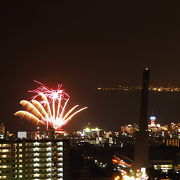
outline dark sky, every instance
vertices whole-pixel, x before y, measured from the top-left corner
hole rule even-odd
[[[0,121],[5,123],[8,129],[12,130],[17,129],[33,129],[32,125],[26,121],[17,119],[13,115],[15,111],[20,110],[19,100],[26,99],[30,100],[31,96],[27,91],[35,87],[33,80],[38,80],[51,87],[56,88],[57,83],[63,83],[63,87],[71,96],[71,101],[72,105],[79,104],[82,106],[89,106],[88,110],[81,113],[65,128],[76,129],[82,128],[86,123],[90,121],[95,125],[99,125],[105,128],[116,128],[123,124],[137,121],[139,116],[139,107],[140,95],[131,93],[127,94],[97,94],[96,87],[100,84],[112,86],[118,84],[141,85],[142,71],[145,67],[151,68],[151,84],[160,85],[166,85],[170,83],[180,87],[180,73],[179,69],[180,65],[180,13],[178,1],[130,1],[84,0],[78,1],[70,0],[57,2],[31,1],[9,1],[0,6],[1,22],[1,71],[2,75],[1,92],[1,116]],[[155,94],[150,96],[150,111],[155,111],[161,123],[164,123],[172,121],[179,122],[180,110],[180,94]]]

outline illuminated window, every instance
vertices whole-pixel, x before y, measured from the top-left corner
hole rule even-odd
[[[48,154],[47,152],[47,156],[51,156],[51,155],[50,151]]]
[[[38,163],[33,164],[34,167],[39,167],[41,165]]]
[[[9,152],[11,150],[7,149],[2,149],[0,152]]]
[[[0,168],[7,168],[9,166],[5,165],[1,165],[3,166],[0,166]]]
[[[49,168],[45,171],[50,172],[52,171],[51,168]]]
[[[34,144],[35,146],[39,146],[39,142],[35,142]]]
[[[49,148],[46,148],[46,150],[51,151],[51,147],[47,147]]]
[[[37,169],[34,169],[34,172],[39,172],[39,169],[35,168]]]
[[[51,165],[51,163],[47,163],[47,166],[50,167]]]
[[[63,173],[59,173],[58,176],[63,177]]]
[[[1,155],[2,159],[3,158],[9,157],[6,155]]]
[[[0,176],[0,179],[6,179],[8,177],[6,176]]]
[[[36,147],[32,149],[34,150],[32,151],[39,151],[41,149],[37,147]]]
[[[2,147],[10,147],[10,144],[2,144]]]
[[[59,150],[62,151],[63,149],[63,147],[56,148]]]
[[[61,172],[63,171],[63,168],[59,168],[58,171]]]
[[[39,158],[35,158],[34,161],[37,162],[39,161]]]
[[[51,158],[47,158],[47,161],[51,161]]]
[[[63,166],[63,163],[58,163],[58,165]]]
[[[39,153],[34,153],[34,156],[39,156]]]
[[[63,158],[58,158],[59,161],[63,161]]]
[[[39,174],[34,174],[34,177],[39,177],[41,175]]]
[[[57,145],[63,145],[63,142],[57,142]]]

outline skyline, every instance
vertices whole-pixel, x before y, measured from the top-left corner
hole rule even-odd
[[[89,122],[107,127],[111,127],[113,123],[115,128],[119,124],[123,124],[134,121],[138,122],[139,116],[139,108],[140,97],[138,93],[120,94],[110,94],[112,95],[99,94],[95,89],[101,84],[118,84],[119,82],[137,85],[141,83],[141,77],[143,69],[147,67],[151,70],[151,75],[150,84],[172,84],[180,88],[180,54],[179,47],[180,29],[178,1],[139,2],[125,2],[93,1],[87,2],[81,0],[77,2],[73,1],[52,3],[53,2],[3,2],[1,7],[1,40],[2,46],[0,57],[2,61],[1,67],[1,106],[0,110],[1,118],[0,122],[4,122],[11,129],[17,129],[20,125],[17,119],[14,119],[13,115],[20,107],[18,104],[21,99],[31,99],[27,91],[34,88],[32,81],[36,79],[50,87],[55,88],[57,83],[62,82],[68,93],[72,98],[71,103],[89,107],[87,112],[83,112],[74,120],[69,128],[75,128],[83,126]],[[179,118],[180,98],[178,94],[173,94],[173,96],[161,94],[156,95],[152,94],[150,97],[150,103],[149,114],[153,111],[161,123],[167,123],[170,121],[179,122]],[[27,123],[20,126],[34,129]]]

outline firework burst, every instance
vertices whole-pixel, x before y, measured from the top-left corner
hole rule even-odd
[[[87,108],[87,107],[76,109],[80,106],[78,105],[73,106],[70,110],[66,111],[66,108],[69,101],[70,97],[62,88],[62,85],[58,85],[58,87],[56,90],[48,88],[48,87],[43,84],[39,82],[35,81],[36,82],[40,85],[38,88],[28,91],[35,94],[30,102],[26,100],[21,100],[20,103],[25,109],[26,110],[19,111],[14,114],[17,116],[21,116],[19,117],[25,118],[44,125],[48,128],[50,127],[56,130],[60,130],[61,129],[63,125],[67,124],[76,114]]]

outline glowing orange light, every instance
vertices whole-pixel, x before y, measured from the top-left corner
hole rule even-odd
[[[119,158],[118,157],[114,157],[116,158],[112,159],[112,162],[116,164],[126,165],[126,166],[130,167],[131,165],[125,162]]]
[[[117,176],[113,179],[116,180],[120,180],[120,176]]]

